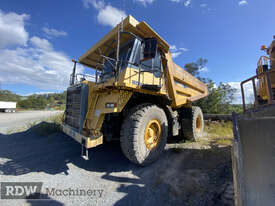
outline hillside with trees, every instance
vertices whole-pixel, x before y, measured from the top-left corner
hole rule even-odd
[[[47,109],[45,108],[52,109],[65,109],[66,96],[66,92],[58,93],[39,94],[35,94],[27,96],[22,96],[15,94],[10,91],[6,90],[1,90],[0,93],[0,101],[12,101],[17,102],[17,108],[24,109]]]
[[[23,98],[19,95],[15,94],[8,90],[0,90],[0,101],[10,101],[17,102],[21,100]]]

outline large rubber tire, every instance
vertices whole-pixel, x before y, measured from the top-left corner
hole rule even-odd
[[[167,118],[165,113],[162,109],[155,105],[149,104],[142,104],[137,106],[130,110],[126,118],[124,119],[121,130],[120,141],[122,151],[127,158],[132,162],[138,165],[143,166],[147,165],[155,161],[159,158],[165,147],[167,141],[168,131],[168,127]],[[157,145],[150,150],[146,147],[144,133],[145,135],[145,130],[148,123],[153,119],[157,119],[161,126],[161,135]]]
[[[182,128],[183,134],[185,138],[192,141],[197,141],[201,136],[202,138],[204,127],[204,123],[203,114],[200,108],[195,106],[189,109],[185,112],[186,116],[182,118]]]

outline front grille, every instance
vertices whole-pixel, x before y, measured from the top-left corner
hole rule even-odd
[[[79,84],[69,87],[67,90],[67,97],[65,117],[65,123],[81,132],[82,131],[83,123],[84,122],[87,110],[88,92],[88,85],[84,84]]]
[[[75,86],[67,89],[67,96],[66,109],[66,113],[65,122],[69,125],[77,129],[79,129],[80,125],[81,109],[81,86]]]

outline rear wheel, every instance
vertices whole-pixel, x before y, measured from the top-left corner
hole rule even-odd
[[[132,109],[124,120],[122,125],[120,141],[122,150],[125,156],[132,162],[139,165],[147,165],[157,160],[163,151],[167,141],[168,129],[168,125],[166,116],[164,111],[160,108],[155,105],[149,104],[142,104]]]
[[[203,114],[200,108],[201,107],[195,107],[195,106],[189,109],[189,108],[186,109],[185,114],[182,121],[182,129],[184,137],[189,140],[194,141],[198,140],[198,138],[202,137],[204,128],[204,123]]]

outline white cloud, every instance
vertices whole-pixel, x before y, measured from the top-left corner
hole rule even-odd
[[[90,6],[91,4],[94,8],[99,9],[103,8],[105,5],[104,0],[83,0],[83,4],[85,8],[90,8]]]
[[[173,59],[174,58],[175,59],[176,58],[182,54],[182,52],[172,52],[171,54]]]
[[[236,93],[234,95],[234,99],[233,103],[236,104],[242,104],[242,98],[241,91],[240,82],[228,82],[228,83],[231,87],[236,89]],[[244,84],[244,90],[246,103],[252,103],[254,100],[254,96],[252,83],[250,82],[251,83],[247,82],[249,83]]]
[[[185,52],[190,51],[186,48],[182,48],[184,47],[178,49]]]
[[[182,54],[182,52],[186,52],[189,50],[186,48],[182,48],[184,47],[179,48],[178,49],[176,45],[170,45],[170,49],[172,57],[172,58],[176,58]]]
[[[147,4],[151,4],[155,1],[153,0],[135,0],[145,6],[147,6]],[[173,0],[176,1],[178,0]]]
[[[170,0],[171,2],[180,3],[182,1],[180,0]]]
[[[16,84],[20,83],[34,86],[41,89],[50,90],[63,90],[69,85],[69,78],[72,68],[72,63],[69,57],[62,52],[56,51],[51,43],[46,39],[35,36],[28,38],[29,35],[25,28],[26,21],[31,17],[25,14],[20,15],[15,13],[4,13],[0,10],[0,40],[2,48],[0,54],[0,68],[1,74],[6,74],[0,76],[0,82],[7,84]],[[13,47],[9,46],[13,45]],[[82,70],[81,66],[80,70]]]
[[[97,17],[98,22],[102,24],[103,25],[108,25],[113,27],[117,25],[120,22],[126,17],[126,13],[125,12],[118,9],[109,5],[108,5],[102,9],[100,9],[98,14]]]
[[[191,2],[191,0],[186,0],[184,3],[184,4],[186,7],[190,6]]]
[[[247,5],[249,3],[245,0],[242,0],[237,3],[241,6]]]
[[[29,18],[29,15],[25,14],[19,14],[11,12],[7,13],[6,13],[1,10],[0,11],[0,48],[17,45],[26,45],[28,38],[28,33],[25,29],[24,27],[26,22]]]
[[[199,69],[200,70],[198,71],[203,73],[204,72],[208,72],[208,68],[207,67],[203,67]]]
[[[0,81],[6,84],[13,84],[20,83],[35,86],[41,89],[45,89],[64,90],[68,86],[70,73],[71,73],[72,63],[69,57],[65,54],[61,52],[55,50],[51,44],[48,40],[37,37],[30,38],[31,46],[25,47],[18,47],[15,49],[6,49],[0,53],[0,60],[3,64],[0,64],[0,69],[6,76],[0,76]]]
[[[176,45],[170,45],[170,50],[177,50],[177,49]]]
[[[205,3],[201,4],[200,3],[200,7],[205,8],[203,7],[207,7],[207,4]]]
[[[55,29],[51,28],[43,27],[43,28],[42,30],[46,33],[49,38],[53,37],[66,36],[67,34],[66,32],[61,30],[59,31]]]
[[[52,50],[52,46],[50,42],[48,40],[39,38],[39,37],[34,36],[34,38],[33,36],[30,40],[31,44],[37,48],[37,49],[41,49],[47,51],[48,51]]]
[[[113,27],[117,25],[123,19],[127,16],[125,12],[117,8],[110,5],[109,3],[107,6],[103,0],[83,0],[83,4],[85,8],[90,8],[90,6],[92,6],[98,11],[97,16],[97,20],[100,24],[105,25],[111,26]]]

